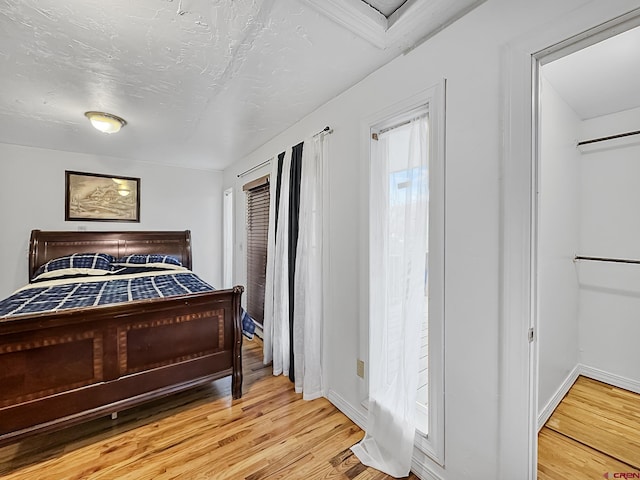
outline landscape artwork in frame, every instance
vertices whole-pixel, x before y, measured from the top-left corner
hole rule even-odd
[[[140,178],[120,177],[100,174],[66,171],[65,221],[100,221],[123,222],[140,222]]]

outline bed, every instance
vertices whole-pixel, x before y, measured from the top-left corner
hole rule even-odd
[[[26,436],[62,428],[101,416],[112,414],[130,407],[231,375],[233,399],[240,398],[242,391],[242,358],[241,296],[244,288],[237,286],[228,290],[192,289],[153,298],[104,304],[97,300],[89,307],[84,300],[74,307],[25,313],[28,309],[11,305],[0,317],[0,446],[15,441]],[[40,292],[50,284],[68,282],[63,278],[47,278],[47,268],[53,269],[54,259],[86,257],[97,252],[103,254],[87,270],[76,269],[83,273],[74,294],[95,285],[103,256],[129,260],[162,256],[177,260],[186,270],[191,271],[191,239],[189,231],[171,232],[58,232],[34,230],[31,235],[29,254],[29,278],[42,281],[25,287]],[[148,275],[137,273],[127,275],[122,263],[109,268],[125,272],[119,280]],[[161,273],[149,273],[158,279],[144,281],[159,285],[167,276]],[[170,273],[182,284],[184,271]],[[65,301],[72,297],[70,293],[61,295]]]

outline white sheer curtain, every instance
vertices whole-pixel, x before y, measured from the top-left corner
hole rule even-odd
[[[273,335],[272,339],[273,347],[273,374],[278,375],[282,374],[289,375],[290,362],[289,307],[288,255],[289,229],[289,201],[291,154],[291,150],[288,150],[285,155],[282,168],[278,215],[278,221],[275,234],[275,260],[273,294]]]
[[[426,115],[405,125],[379,134],[377,142],[372,142],[372,158],[370,188],[370,306],[369,405],[367,429],[364,439],[351,448],[361,462],[395,477],[403,477],[409,474],[414,444],[416,403],[418,380],[421,323],[426,314],[426,260],[428,244],[428,144],[427,119]]]
[[[293,345],[294,355],[295,391],[303,394],[304,400],[312,400],[323,395],[321,356],[322,340],[323,310],[322,300],[323,296],[322,270],[323,200],[323,175],[326,151],[324,134],[305,140],[304,145],[302,164],[299,228],[296,262]]]
[[[263,350],[265,364],[273,362],[273,375],[289,374],[290,361],[289,352],[290,347],[289,326],[288,260],[289,196],[291,153],[290,148],[285,154],[282,166],[277,225],[276,224],[276,188],[271,192],[270,203],[270,217],[268,236],[266,281],[265,287],[264,338]],[[272,179],[278,179],[278,161],[275,157],[272,164]]]
[[[277,225],[276,220],[276,180],[278,176],[278,160],[274,157],[271,174],[272,182],[268,238],[264,325],[264,364],[273,363],[273,375],[288,374],[293,367],[295,392],[302,393],[305,401],[323,396],[321,353],[323,321],[322,291],[323,189],[324,165],[326,161],[326,141],[323,135],[304,140],[302,157],[298,240],[296,252],[294,289],[293,336],[290,331],[289,317],[289,201],[291,160],[292,156],[291,149],[287,150],[282,165]],[[290,352],[293,348],[294,365],[290,365]]]
[[[273,322],[274,304],[273,300],[275,251],[275,221],[276,199],[276,181],[278,173],[278,159],[275,157],[271,159],[270,190],[269,218],[267,244],[267,259],[265,279],[265,294],[263,320],[263,363],[266,365],[272,362],[273,358],[272,338],[273,336]]]

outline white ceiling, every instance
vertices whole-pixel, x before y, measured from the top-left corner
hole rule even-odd
[[[0,142],[200,168],[221,169],[247,154],[428,35],[460,16],[483,0],[411,0],[393,15],[393,22],[360,0],[63,0],[0,0]],[[119,134],[107,135],[94,131],[83,115],[86,110],[101,110],[123,117],[129,123]],[[374,1],[379,9],[394,2]],[[349,21],[344,21],[343,9],[347,8]]]
[[[542,67],[542,73],[559,94],[583,120],[634,108],[640,107],[640,26],[615,36],[554,61]]]

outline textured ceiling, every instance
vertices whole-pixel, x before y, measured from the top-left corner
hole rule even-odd
[[[402,52],[408,43],[424,37],[427,33],[414,28],[403,37],[403,42],[378,48],[300,0],[53,0],[0,0],[0,142],[200,168],[221,169],[247,154]],[[118,134],[106,135],[93,130],[82,114],[88,110],[102,110],[125,118],[129,124]],[[454,0],[465,8],[471,0]]]
[[[640,26],[615,36],[554,61],[542,67],[543,74],[559,94],[583,120],[640,107]]]

